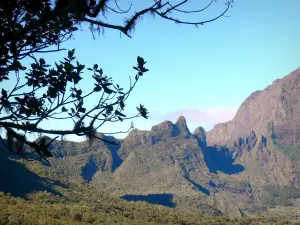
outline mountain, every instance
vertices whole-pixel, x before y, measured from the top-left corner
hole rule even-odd
[[[192,134],[187,127],[185,119],[182,115],[174,125],[171,121],[166,121],[152,127],[151,131],[132,130],[125,139],[119,141],[119,145],[115,146],[101,142],[96,141],[90,146],[87,141],[78,144],[71,142],[55,141],[52,150],[56,157],[52,162],[53,168],[61,175],[70,179],[76,177],[92,184],[95,188],[107,191],[115,196],[121,196],[125,199],[142,200],[168,206],[175,204],[177,209],[185,211],[191,211],[209,214],[225,214],[233,216],[251,215],[254,209],[262,211],[258,204],[268,207],[293,205],[295,210],[298,205],[296,200],[300,193],[295,181],[297,173],[290,160],[286,159],[284,155],[274,147],[272,140],[259,136],[253,131],[245,138],[239,138],[229,146],[207,146],[205,130],[201,127],[197,128]],[[274,186],[279,193],[277,197],[273,197],[274,193],[267,190],[274,190]],[[282,195],[287,195],[287,191],[291,192],[290,187],[294,195],[289,195],[282,199]]]
[[[226,145],[239,153],[240,159],[236,161],[244,165],[248,164],[248,172],[256,163],[260,163],[261,171],[254,174],[262,174],[261,181],[271,180],[279,184],[288,184],[300,186],[300,177],[299,173],[300,169],[300,78],[300,67],[283,78],[275,80],[272,84],[263,90],[254,92],[242,103],[233,119],[228,122],[215,125],[213,129],[207,133],[207,141],[208,145]],[[245,143],[253,147],[259,140],[262,144],[256,150],[249,153],[245,150]],[[246,156],[242,156],[245,152]]]
[[[207,133],[207,141],[209,145],[217,144],[222,145],[233,141],[240,137],[246,138],[253,130],[258,136],[259,134],[269,138],[273,133],[282,143],[298,149],[300,148],[300,68],[281,79],[275,80],[272,84],[261,91],[255,91],[241,104],[233,120],[228,122],[215,125],[213,129]]]
[[[254,92],[242,103],[233,120],[226,123],[218,124],[210,131],[206,132],[200,125],[193,133],[189,131],[184,116],[180,116],[176,123],[165,121],[152,127],[150,131],[132,130],[127,137],[121,140],[99,134],[103,138],[116,141],[117,145],[110,144],[97,140],[78,143],[69,141],[55,140],[51,146],[51,150],[54,156],[51,160],[51,176],[74,182],[89,185],[95,189],[104,191],[115,197],[120,197],[129,201],[146,201],[153,204],[163,205],[177,210],[216,215],[227,215],[236,217],[261,215],[286,217],[292,219],[299,219],[300,195],[300,68],[281,79],[276,80],[264,90]]]

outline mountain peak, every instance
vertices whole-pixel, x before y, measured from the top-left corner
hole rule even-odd
[[[153,126],[151,129],[151,134],[154,136],[158,137],[160,139],[168,137],[178,136],[180,132],[176,126],[170,121],[165,121],[161,123]]]
[[[184,116],[181,115],[178,119],[176,123],[175,124],[178,128],[180,132],[180,135],[186,137],[190,137],[191,135],[191,134],[187,126],[186,120]]]
[[[179,115],[177,122],[176,123],[180,122],[181,121],[186,123],[186,120],[184,116],[182,114],[180,117]]]
[[[201,126],[199,127],[197,127],[193,133],[194,136],[196,136],[201,145],[207,146],[205,145],[207,145],[206,138],[206,133],[205,129]]]

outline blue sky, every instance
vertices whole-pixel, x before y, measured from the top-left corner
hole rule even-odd
[[[216,21],[197,28],[193,26],[179,25],[161,19],[157,17],[147,16],[138,22],[131,39],[114,30],[105,30],[104,34],[99,36],[94,40],[87,27],[83,25],[83,31],[77,32],[74,40],[67,43],[63,46],[69,49],[76,48],[77,59],[88,67],[96,63],[121,86],[127,87],[129,83],[128,76],[135,76],[132,66],[136,64],[136,57],[141,56],[145,58],[150,71],[143,76],[127,102],[126,111],[128,115],[133,113],[138,104],[143,103],[150,111],[150,119],[137,119],[133,121],[137,129],[148,130],[153,125],[167,119],[176,122],[177,116],[183,114],[186,118],[191,131],[202,124],[208,131],[215,123],[225,122],[233,118],[235,112],[246,97],[256,90],[260,90],[271,84],[273,80],[283,77],[300,66],[300,0],[283,1],[265,0],[236,0],[232,9],[223,17]],[[192,15],[185,18],[194,21],[211,18],[225,9],[224,0],[219,0],[205,13]],[[129,127],[130,121],[116,124],[107,124],[101,131],[111,132],[125,130]],[[195,9],[205,5],[208,1],[190,0],[185,9]],[[141,1],[133,0],[134,9],[142,8],[151,4],[154,1],[147,0]],[[88,88],[93,81],[87,71],[85,78],[81,85],[83,89]],[[65,54],[60,53],[44,56],[50,62],[61,59]],[[59,125],[52,122],[47,125],[62,128],[69,125],[60,121]],[[107,13],[108,18],[115,22],[123,23],[121,19]],[[123,7],[127,6],[127,1],[122,0]]]

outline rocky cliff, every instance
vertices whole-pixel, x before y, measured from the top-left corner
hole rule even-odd
[[[256,134],[268,137],[274,135],[283,143],[291,146],[295,148],[300,148],[300,68],[281,79],[275,80],[272,84],[261,91],[256,91],[249,96],[240,106],[233,120],[228,122],[215,125],[213,129],[207,133],[207,141],[208,145],[212,145],[217,144],[221,145],[230,143],[240,137],[246,137],[251,131],[255,131]]]

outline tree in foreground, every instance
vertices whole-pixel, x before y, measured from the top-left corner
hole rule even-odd
[[[200,13],[213,5],[215,0],[209,1],[205,8],[188,11],[184,9],[190,1],[184,0],[174,4],[170,1],[160,0],[149,0],[149,7],[136,12],[132,12],[132,3],[125,9],[121,8],[117,0],[112,1],[106,0],[59,0],[55,1],[45,0],[13,0],[9,1],[1,1],[0,6],[1,31],[0,48],[0,83],[2,88],[0,98],[0,126],[1,132],[0,141],[1,151],[16,155],[29,160],[46,160],[52,156],[49,146],[57,137],[69,135],[85,136],[91,139],[96,138],[109,143],[114,144],[97,135],[97,130],[104,124],[133,119],[137,117],[148,118],[148,110],[142,105],[137,106],[137,114],[127,117],[124,112],[125,103],[138,81],[149,70],[145,67],[146,61],[141,57],[137,57],[137,62],[133,69],[136,74],[130,81],[129,89],[125,90],[104,73],[103,69],[96,64],[88,68],[76,61],[75,49],[67,51],[67,56],[51,66],[42,58],[37,58],[44,53],[49,54],[66,50],[61,47],[63,43],[69,41],[77,30],[81,23],[88,23],[92,32],[101,32],[105,29],[114,29],[130,37],[137,21],[146,15],[154,15],[178,24],[201,25],[214,21],[223,16],[232,6],[233,0],[226,0],[224,11],[219,15],[203,21],[185,21],[179,18],[181,14]],[[70,120],[74,124],[72,129],[53,130],[41,125],[45,121],[51,121],[51,123],[58,123],[62,120]],[[88,92],[84,92],[79,86],[84,71],[91,74],[95,84]],[[111,24],[104,19],[106,14],[117,14],[127,16],[123,25]],[[27,140],[28,134],[49,135],[57,135],[50,141],[44,137],[35,141]],[[98,102],[91,108],[86,108],[86,103],[91,96],[98,98]],[[23,63],[26,58],[27,64]]]

